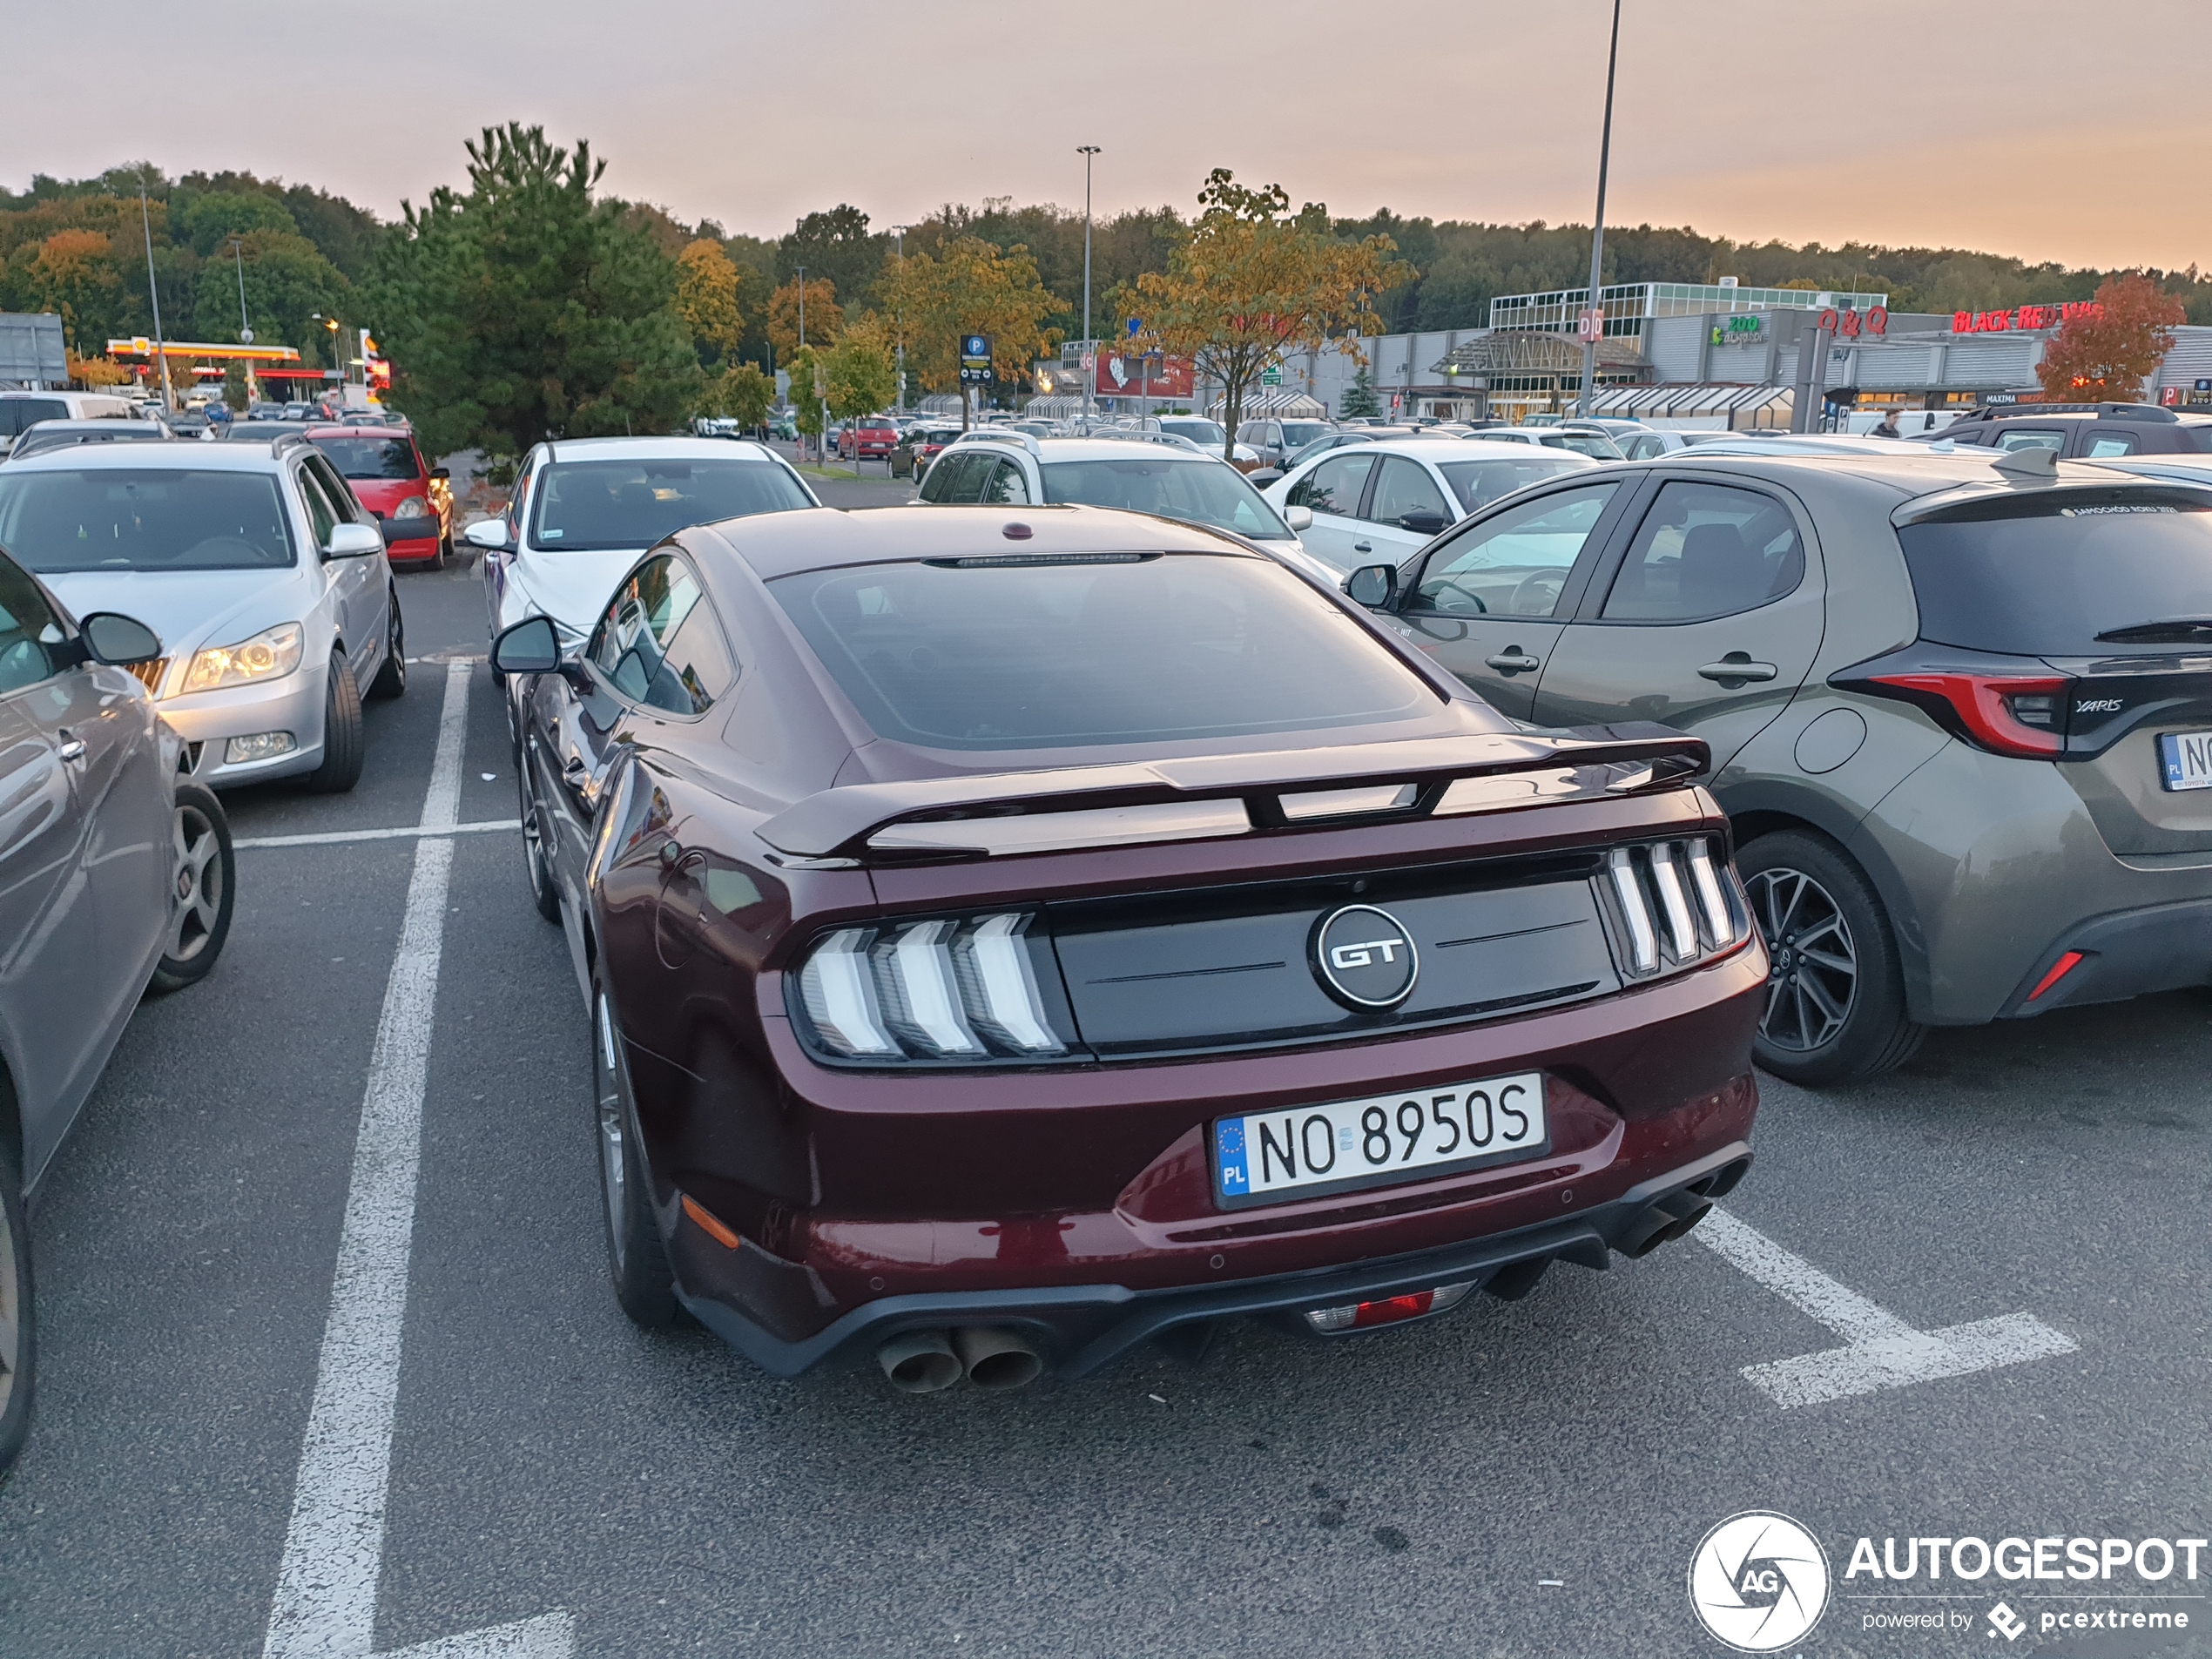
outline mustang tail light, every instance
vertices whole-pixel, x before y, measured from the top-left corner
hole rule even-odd
[[[1027,934],[1035,917],[1028,913],[1003,913],[976,918],[941,918],[841,929],[826,936],[808,952],[796,975],[799,1002],[811,1045],[839,1059],[886,1062],[1033,1060],[1064,1055],[1069,1048],[1043,994]]]
[[[1715,844],[1706,836],[1615,848],[1608,855],[1602,884],[1613,900],[1611,907],[1631,978],[1641,979],[1728,953],[1742,945],[1750,934],[1748,910]]]

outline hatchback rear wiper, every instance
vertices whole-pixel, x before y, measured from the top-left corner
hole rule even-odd
[[[2172,618],[2152,621],[2099,632],[2094,637],[2097,643],[2136,643],[2191,642],[2212,637],[2212,619],[2196,618]]]

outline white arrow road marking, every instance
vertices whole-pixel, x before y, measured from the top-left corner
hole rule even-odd
[[[1838,1282],[1731,1215],[1715,1208],[1691,1234],[1744,1273],[1844,1339],[1847,1346],[1743,1368],[1742,1375],[1784,1408],[1814,1404],[2073,1352],[2079,1347],[2075,1340],[2024,1312],[1924,1332]]]
[[[421,1141],[422,1111],[459,799],[470,664],[448,664],[437,744],[401,928],[372,1051],[326,1330],[265,1648],[266,1659],[363,1659],[372,1649]],[[564,1659],[574,1651],[573,1622],[564,1610],[407,1649],[409,1659]]]

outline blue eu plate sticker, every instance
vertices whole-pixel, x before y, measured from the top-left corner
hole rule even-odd
[[[1250,1192],[1250,1180],[1246,1164],[1244,1119],[1223,1120],[1217,1124],[1217,1149],[1220,1188],[1225,1195],[1244,1195]]]

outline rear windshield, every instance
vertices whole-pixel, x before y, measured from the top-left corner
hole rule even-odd
[[[1919,607],[1922,638],[1966,648],[2032,655],[2073,655],[2140,649],[2168,650],[2191,637],[2098,641],[2097,635],[2160,623],[2212,622],[2212,504],[2187,500],[2080,496],[2006,502],[1997,515],[1909,525],[1898,531]]]
[[[347,479],[366,481],[413,481],[421,476],[414,444],[405,440],[365,437],[320,438],[312,441]]]
[[[44,575],[82,571],[244,569],[288,566],[294,556],[275,477],[263,473],[220,470],[154,469],[19,470],[12,466],[0,471],[0,545],[27,568]]]
[[[559,462],[548,469],[536,503],[531,543],[544,549],[585,551],[648,547],[685,527],[743,516],[807,508],[813,504],[787,471],[772,461],[637,460]]]
[[[883,564],[805,573],[772,581],[770,589],[872,729],[886,738],[942,749],[1007,749],[1181,741],[1401,721],[1436,709],[1437,695],[1325,597],[1273,561],[1232,556],[1131,554],[1049,566],[998,560],[962,567],[943,563]]]
[[[1164,450],[1139,457],[1049,462],[1040,468],[1046,502],[1122,509],[1224,529],[1257,540],[1288,540],[1292,533],[1243,475],[1224,462]]]
[[[17,398],[0,398],[0,438],[13,438],[37,421],[67,419],[69,411],[65,403],[57,399]]]
[[[1532,448],[1527,458],[1474,461],[1445,461],[1437,465],[1451,485],[1463,511],[1471,512],[1528,484],[1571,470],[1588,470],[1576,462],[1556,455],[1543,455]]]
[[[1222,426],[1208,419],[1190,418],[1162,421],[1159,428],[1164,433],[1182,437],[1204,448],[1217,450],[1221,449],[1226,440],[1226,432]]]

